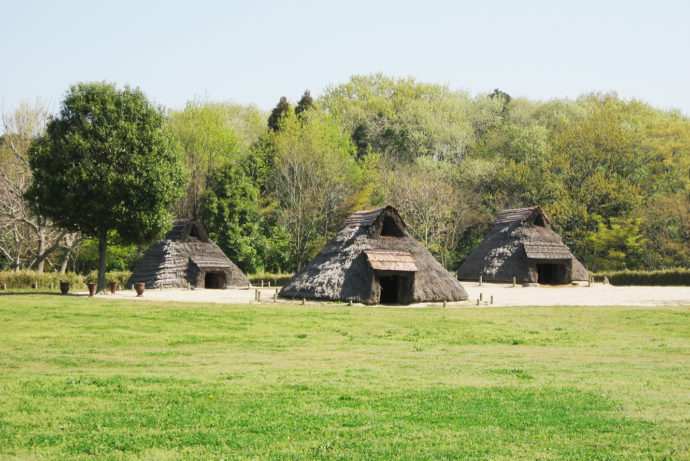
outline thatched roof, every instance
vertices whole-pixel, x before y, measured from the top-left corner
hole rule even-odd
[[[279,295],[283,297],[350,301],[371,304],[378,303],[387,283],[397,283],[399,288],[397,303],[466,300],[468,295],[452,274],[445,270],[426,249],[407,233],[405,223],[393,206],[386,206],[376,209],[357,212],[350,216],[336,235],[309,264],[296,274],[283,288]]]
[[[205,287],[207,274],[215,274],[214,285],[237,286],[247,286],[249,282],[247,278],[243,273],[208,236],[202,225],[194,220],[175,220],[172,227],[163,240],[151,246],[144,254],[127,283],[127,287],[131,287],[135,282],[144,282],[148,288],[159,287]]]
[[[558,235],[550,226],[551,220],[539,206],[504,210],[500,213],[488,235],[462,265],[458,271],[458,277],[462,280],[476,280],[481,276],[487,281],[510,282],[514,276],[518,282],[539,282],[539,272],[546,266],[556,267],[559,273],[551,283],[567,283],[574,280],[587,280],[589,276],[587,270],[574,256]],[[547,277],[542,273],[542,279]]]

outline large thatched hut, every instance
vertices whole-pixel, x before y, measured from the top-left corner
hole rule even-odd
[[[375,209],[357,212],[350,216],[337,234],[312,261],[294,276],[281,290],[280,296],[285,297],[350,301],[371,304],[407,304],[415,302],[456,301],[467,299],[467,294],[453,275],[444,269],[428,251],[406,232],[406,225],[396,210],[391,205]]]
[[[147,288],[162,287],[170,288],[174,287],[223,288],[227,286],[248,286],[248,280],[244,273],[238,268],[208,236],[204,228],[196,221],[184,219],[174,221],[172,229],[166,234],[164,239],[147,249],[126,285],[129,289],[135,282],[144,282]]]
[[[549,218],[539,206],[534,207],[502,210],[488,235],[462,265],[457,272],[459,280],[477,280],[481,275],[485,281],[510,282],[515,277],[517,282],[526,283],[563,284],[578,280],[588,280],[589,275],[586,269],[575,257],[556,232],[551,229]]]

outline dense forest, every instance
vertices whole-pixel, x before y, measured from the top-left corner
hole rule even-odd
[[[389,204],[398,208],[412,233],[449,269],[455,270],[484,237],[497,213],[504,208],[540,205],[552,219],[553,225],[576,256],[592,271],[620,269],[657,269],[690,266],[690,119],[679,112],[660,110],[635,100],[622,100],[614,94],[586,94],[575,100],[530,101],[499,90],[475,96],[440,85],[376,74],[352,77],[347,83],[327,87],[316,100],[307,91],[294,102],[283,96],[269,114],[251,106],[197,99],[178,110],[167,110],[166,125],[183,158],[188,186],[173,210],[175,217],[199,219],[226,254],[246,272],[293,272],[307,263],[338,230],[345,217],[353,211]],[[0,269],[72,270],[83,273],[96,268],[98,247],[90,237],[56,227],[49,219],[36,215],[26,202],[25,193],[33,179],[29,160],[30,145],[43,134],[51,114],[40,102],[23,104],[11,113],[3,114],[3,133],[0,143]],[[112,246],[108,258],[108,270],[131,270],[142,249],[136,246]]]

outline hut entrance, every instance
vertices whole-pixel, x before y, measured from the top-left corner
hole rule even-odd
[[[412,280],[410,275],[406,274],[389,274],[379,276],[378,280],[380,287],[379,303],[384,304],[404,304],[409,303],[412,297]]]
[[[551,263],[547,264],[538,264],[536,265],[538,277],[536,282],[543,284],[562,284],[567,283],[566,276],[566,268],[564,264],[556,264]]]
[[[204,280],[204,288],[211,289],[219,289],[225,287],[225,276],[223,272],[206,272]]]

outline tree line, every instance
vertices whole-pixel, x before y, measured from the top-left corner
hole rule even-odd
[[[316,100],[307,91],[293,104],[284,96],[269,114],[251,106],[195,98],[179,111],[159,108],[162,142],[170,142],[166,177],[173,178],[179,161],[180,181],[164,187],[160,177],[152,182],[168,195],[174,217],[199,219],[228,256],[247,272],[291,272],[305,265],[336,232],[348,213],[389,203],[399,209],[410,230],[448,269],[456,269],[486,234],[500,209],[536,205],[543,207],[568,246],[590,270],[686,268],[690,259],[690,119],[677,111],[660,110],[637,100],[624,100],[613,94],[586,94],[574,100],[533,101],[514,97],[500,90],[475,96],[440,85],[375,74],[352,77],[344,84],[328,86]],[[49,112],[39,104],[24,104],[11,114],[3,114],[4,133],[0,142],[0,264],[8,270],[25,268],[86,271],[94,269],[98,234],[49,217],[28,202],[27,192],[37,173],[30,168],[49,121]],[[144,241],[161,235],[164,213],[139,235],[129,237],[123,229],[111,231],[105,238],[113,244],[107,264],[110,268],[125,269],[134,265]],[[125,135],[107,146],[113,152],[138,149],[141,145],[129,146]],[[138,202],[138,210],[129,210],[129,219],[147,220]],[[131,172],[134,183],[153,171]],[[93,195],[118,195],[118,190],[94,190]],[[51,166],[33,161],[35,167],[49,171]],[[81,199],[74,196],[68,206],[78,206]]]

